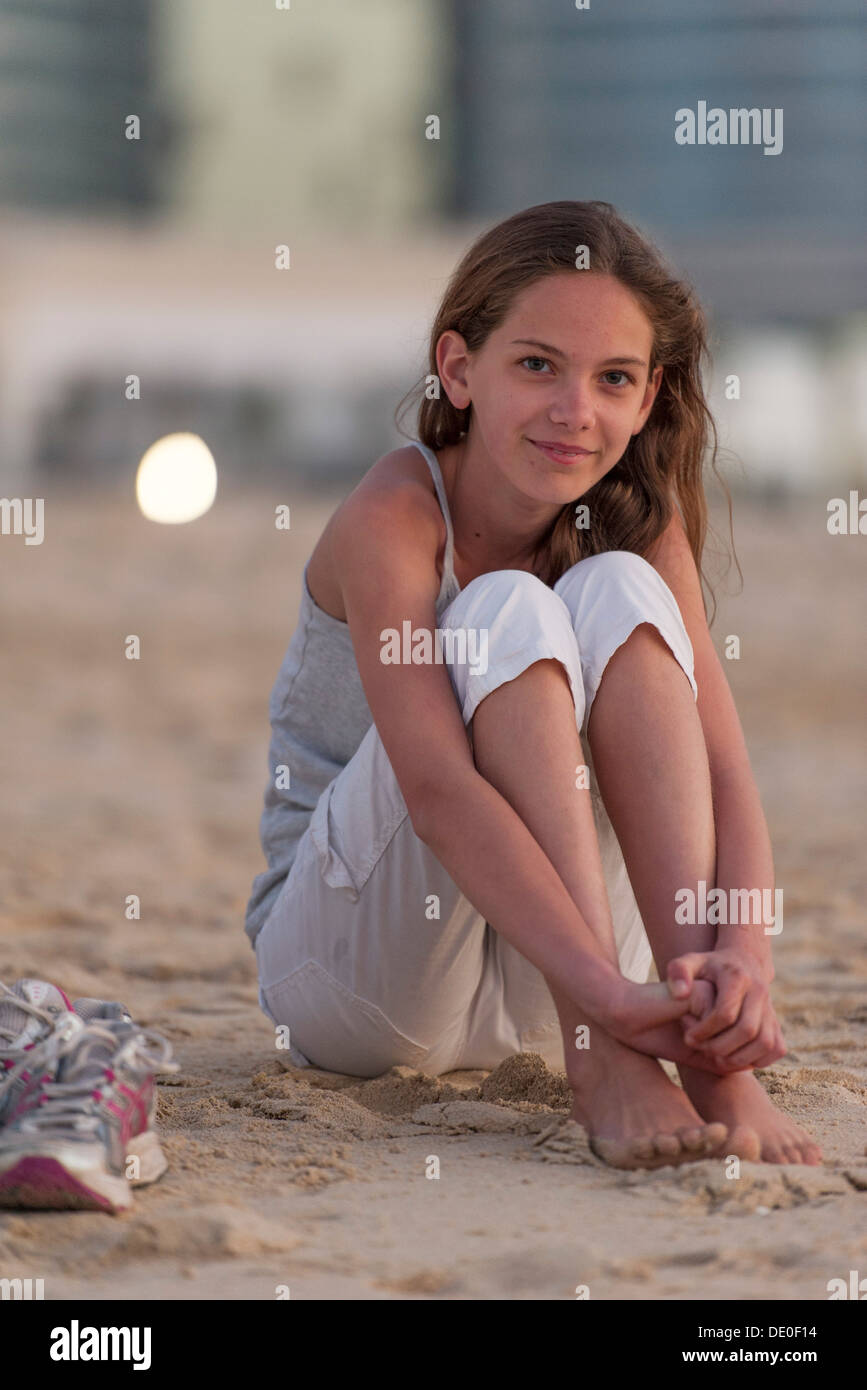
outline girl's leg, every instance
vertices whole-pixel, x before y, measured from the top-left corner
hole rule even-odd
[[[675,893],[704,879],[710,888],[715,883],[715,833],[709,769],[703,733],[692,690],[668,646],[652,623],[640,624],[609,659],[590,710],[587,733],[599,789],[619,841],[661,979],[671,958],[689,951],[712,951],[716,935],[713,925],[678,925],[674,919]],[[679,1068],[684,1087],[695,1107],[706,1120],[720,1120],[729,1127],[729,1152],[773,1162],[820,1163],[820,1150],[795,1123],[775,1109],[764,1089],[750,1071],[723,1077],[683,1066]]]
[[[537,660],[516,678],[497,687],[480,702],[473,719],[474,756],[479,771],[510,802],[550,859],[580,911],[616,965],[617,954],[589,792],[575,787],[575,770],[584,760],[569,683],[559,660]],[[715,1151],[727,1135],[722,1123],[703,1123],[687,1096],[671,1082],[657,1061],[618,1042],[596,1023],[590,1024],[568,999],[551,989],[563,1033],[567,1077],[574,1096],[573,1116],[587,1128],[596,1151],[609,1162],[622,1167],[655,1166],[703,1157]],[[576,1048],[576,1031],[582,1024],[589,1027],[589,1048]]]

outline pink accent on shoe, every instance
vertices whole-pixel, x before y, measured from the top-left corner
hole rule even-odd
[[[120,1140],[125,1151],[132,1136],[131,1132],[130,1115],[114,1102],[110,1101],[105,1104],[117,1118],[120,1124]]]
[[[147,1078],[142,1084],[138,1091],[134,1091],[122,1083],[118,1083],[118,1089],[126,1095],[130,1101],[127,1111],[127,1116],[129,1120],[129,1132],[126,1137],[130,1138],[148,1129],[148,1111],[152,1099],[153,1085],[151,1078]]]
[[[13,1198],[14,1204],[26,1207],[68,1208],[72,1207],[95,1208],[113,1213],[117,1209],[110,1200],[76,1179],[55,1159],[39,1156],[25,1156],[11,1169],[0,1176],[0,1198]]]
[[[141,1093],[149,1083],[144,1082],[140,1092],[136,1092],[119,1081],[116,1088],[129,1102],[124,1108],[115,1102],[107,1101],[106,1105],[120,1121],[122,1143],[126,1146],[133,1137],[147,1129],[147,1107]]]

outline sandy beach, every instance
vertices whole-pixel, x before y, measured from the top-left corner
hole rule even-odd
[[[242,927],[252,877],[264,866],[256,833],[267,769],[268,695],[297,617],[301,569],[337,499],[274,492],[221,493],[212,511],[192,526],[154,526],[126,499],[46,494],[44,543],[3,535],[3,795],[0,849],[0,979],[34,976],[58,982],[68,993],[124,1000],[137,1020],[170,1038],[182,1070],[159,1081],[159,1126],[170,1168],[157,1185],[137,1191],[129,1214],[7,1212],[0,1215],[0,1271],[44,1277],[46,1298],[271,1299],[285,1285],[294,1299],[572,1299],[583,1284],[594,1299],[825,1300],[828,1280],[867,1270],[867,999],[864,712],[866,705],[863,538],[827,535],[825,500],[775,508],[737,500],[734,533],[746,583],[729,578],[712,631],[720,653],[728,633],[740,636],[741,660],[725,662],[768,816],[786,923],[775,943],[774,997],[790,1052],[759,1077],[777,1102],[821,1142],[823,1168],[747,1164],[733,1182],[718,1159],[650,1173],[614,1172],[592,1156],[581,1128],[569,1122],[566,1082],[532,1053],[514,1057],[494,1070],[431,1078],[404,1067],[368,1081],[283,1065],[271,1025],[258,1008],[254,957]],[[291,503],[292,530],[274,529],[274,506]],[[124,658],[128,635],[141,638],[141,660]],[[129,894],[141,897],[141,920],[124,917]],[[430,1155],[440,1159],[439,1180],[424,1176]]]

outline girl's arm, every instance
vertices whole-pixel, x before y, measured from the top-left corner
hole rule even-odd
[[[774,871],[769,833],[733,697],[710,635],[703,607],[700,581],[681,518],[676,512],[648,559],[669,586],[676,599],[693,648],[695,677],[698,690],[697,706],[705,738],[711,778],[717,841],[716,886],[729,894],[729,889],[759,889],[762,903],[774,901]],[[752,925],[720,925],[717,929],[717,948],[738,953],[769,984],[774,975],[769,934],[765,934],[763,922]]]
[[[478,912],[587,1015],[627,1043],[633,1033],[674,1023],[689,1011],[691,989],[638,984],[625,980],[570,896],[554,866],[509,802],[478,772],[445,664],[384,664],[380,656],[386,629],[435,630],[438,582],[435,568],[440,522],[437,500],[420,486],[380,486],[373,480],[363,482],[332,520],[331,551],[341,589],[362,686],[417,835],[429,845]],[[687,1050],[686,1059],[675,1048],[675,1057],[715,1070],[709,1059]],[[673,1041],[683,1042],[672,1028]]]

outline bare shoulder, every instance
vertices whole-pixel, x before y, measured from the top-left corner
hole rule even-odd
[[[400,536],[402,552],[416,555],[420,565],[431,564],[432,583],[437,584],[445,543],[445,525],[428,466],[418,449],[411,445],[390,451],[377,460],[332,515],[315,547],[308,564],[308,586],[315,603],[340,621],[347,621],[343,592],[349,569],[354,562],[363,562],[364,537],[378,544]]]
[[[392,499],[404,510],[408,499],[417,502],[422,517],[441,515],[429,467],[417,448],[410,445],[395,449],[384,455],[371,467],[342,506],[358,501],[362,506],[367,503],[386,504]]]

